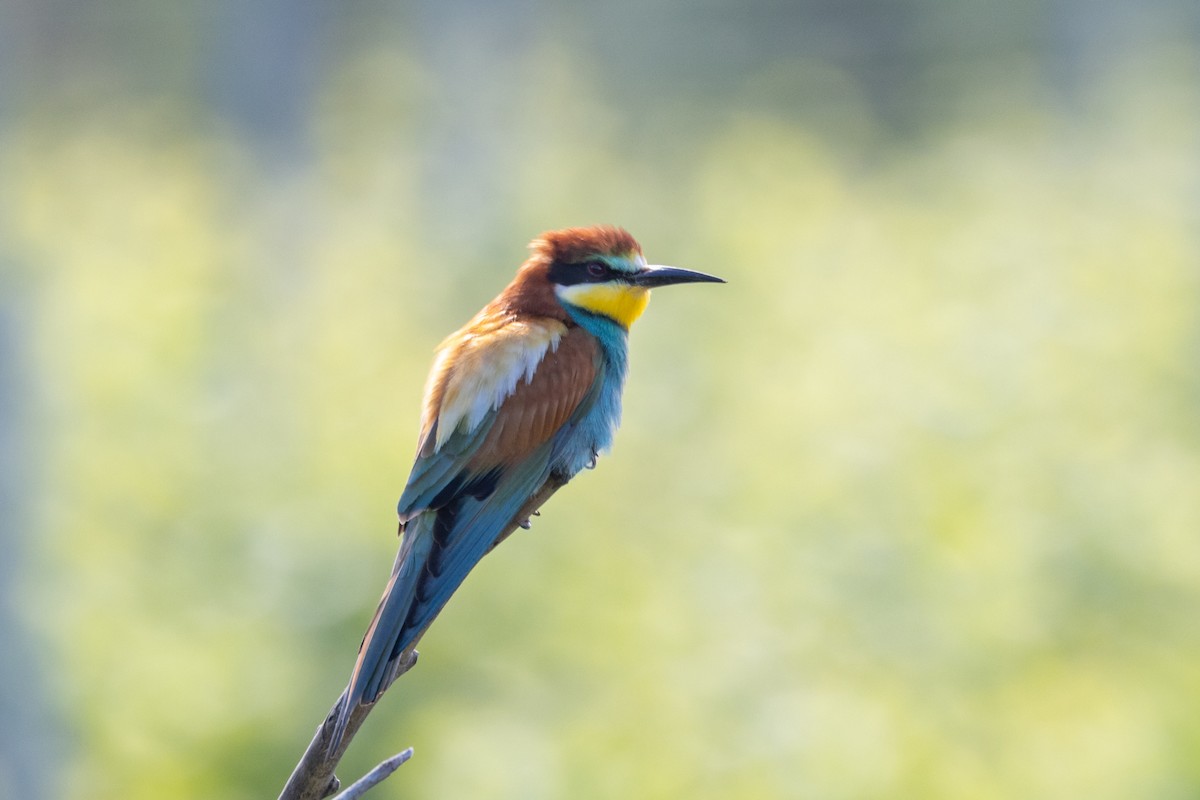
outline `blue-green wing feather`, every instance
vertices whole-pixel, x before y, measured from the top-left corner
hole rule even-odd
[[[493,410],[488,413],[477,427],[469,432],[457,429],[438,450],[427,456],[419,456],[414,463],[409,479],[397,505],[397,510],[401,520],[407,520],[417,513],[437,505],[439,500],[445,500],[448,489],[453,492],[456,483],[460,486],[471,478],[467,465],[491,430],[498,412]],[[437,436],[435,426],[429,436]]]
[[[439,544],[427,563],[426,576],[420,583],[412,607],[392,653],[393,657],[398,656],[426,629],[470,572],[501,536],[511,530],[518,514],[549,476],[548,447],[543,447],[541,451],[507,473],[488,497],[482,500],[469,496],[460,498],[448,524],[436,531]]]

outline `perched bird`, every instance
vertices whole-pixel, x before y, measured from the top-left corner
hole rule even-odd
[[[547,232],[530,244],[532,252],[509,285],[460,330],[440,344],[425,391],[417,456],[398,506],[402,543],[387,587],[362,642],[333,733],[331,748],[337,748],[353,709],[373,702],[410,663],[417,641],[475,565],[517,527],[528,527],[529,519],[552,494],[609,448],[621,414],[621,395],[626,373],[628,329],[646,308],[651,288],[688,282],[724,282],[719,278],[685,269],[647,265],[638,243],[623,228],[600,226]]]

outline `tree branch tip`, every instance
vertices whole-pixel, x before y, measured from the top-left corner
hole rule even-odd
[[[405,750],[383,761],[361,778],[348,787],[341,793],[331,800],[356,800],[394,773],[397,769],[412,757],[415,750],[410,747]]]

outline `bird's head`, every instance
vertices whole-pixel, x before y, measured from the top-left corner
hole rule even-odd
[[[611,226],[596,226],[547,232],[530,244],[534,254],[528,263],[537,270],[538,278],[548,281],[558,302],[570,312],[576,310],[610,319],[626,329],[643,313],[649,300],[649,290],[656,287],[691,282],[725,282],[719,278],[691,270],[647,264],[637,241],[625,230]]]

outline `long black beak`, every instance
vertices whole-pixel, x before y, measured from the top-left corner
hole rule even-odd
[[[633,276],[632,282],[636,285],[648,288],[652,288],[674,284],[702,282],[725,283],[721,278],[695,271],[674,267],[651,265]]]

